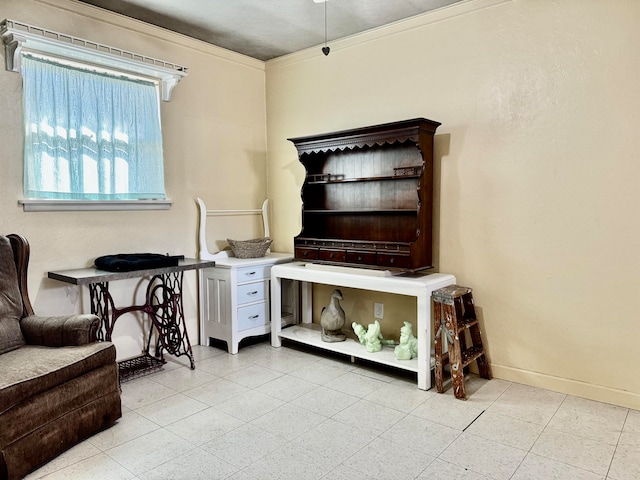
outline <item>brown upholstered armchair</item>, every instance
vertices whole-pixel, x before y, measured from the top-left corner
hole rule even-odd
[[[112,343],[95,341],[100,319],[93,315],[74,315],[66,317],[41,317],[35,315],[27,293],[27,270],[30,250],[27,240],[18,235],[0,236],[0,480],[20,478],[58,455],[78,442],[111,425],[122,415],[115,348]]]

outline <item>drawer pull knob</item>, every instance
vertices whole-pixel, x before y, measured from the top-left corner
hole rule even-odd
[[[258,293],[258,291],[251,291],[253,292],[248,292],[247,295],[252,296],[257,295]]]
[[[245,273],[245,276],[252,276],[256,274],[256,273],[254,270],[253,272],[249,272]]]
[[[260,315],[254,315],[249,317],[250,320],[254,320],[260,317],[258,316]]]

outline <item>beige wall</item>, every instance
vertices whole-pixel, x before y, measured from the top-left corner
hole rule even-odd
[[[0,203],[2,233],[20,232],[30,240],[32,252],[29,287],[36,312],[64,314],[89,310],[86,288],[82,290],[46,279],[47,271],[89,266],[95,257],[105,254],[143,251],[178,254],[195,257],[197,253],[197,213],[195,198],[201,196],[211,209],[244,209],[260,207],[266,195],[265,73],[264,63],[135,21],[69,0],[1,0],[0,19],[9,18],[188,66],[190,74],[174,89],[172,101],[161,106],[163,128],[167,196],[174,202],[170,210],[146,212],[88,212],[24,213],[17,203],[22,196],[22,146],[21,75],[0,68]],[[115,338],[119,359],[138,354],[142,346],[142,332],[134,317],[123,318],[117,323]],[[196,273],[188,272],[185,276],[185,314],[192,343],[198,343]],[[132,301],[141,302],[142,289],[138,281],[124,281],[111,284],[119,307]],[[210,221],[210,250],[215,251],[223,246],[227,231]],[[253,235],[250,227],[239,227],[235,232],[248,238]]]
[[[473,286],[496,376],[640,409],[640,377],[636,373],[639,326],[633,305],[638,293],[640,226],[634,216],[640,207],[639,164],[634,158],[639,146],[634,130],[640,123],[640,60],[638,56],[640,4],[629,0],[475,0],[332,44],[332,53],[324,58],[319,48],[267,62],[265,103],[265,64],[69,0],[2,0],[0,18],[10,18],[187,65],[190,73],[175,89],[172,102],[162,104],[167,192],[174,204],[168,212],[129,212],[25,213],[16,204],[22,193],[21,77],[0,68],[0,207],[3,233],[20,232],[31,241],[30,293],[37,312],[65,314],[88,309],[86,292],[46,279],[46,271],[90,265],[96,256],[114,252],[155,251],[197,255],[195,197],[200,195],[211,209],[258,208],[269,191],[275,251],[292,251],[292,239],[300,230],[300,188],[304,175],[293,147],[286,138],[421,116],[442,122],[436,140],[436,254],[438,270],[455,274],[461,284]],[[398,322],[409,318],[413,307],[400,297],[375,297],[349,290],[345,309],[365,322],[372,317],[373,301],[385,302],[385,319]],[[141,347],[141,332],[135,321],[119,324],[115,339],[120,359],[137,353]],[[193,273],[185,275],[185,315],[193,344],[197,339],[197,281]],[[211,224],[209,249],[221,248],[229,230],[251,237],[255,226]],[[140,297],[138,282],[113,284],[117,299],[123,303]],[[328,301],[328,293],[319,289],[317,303]],[[270,152],[266,163],[265,118]]]
[[[333,51],[325,58],[318,48],[267,62],[268,190],[273,203],[275,250],[292,251],[292,239],[300,230],[300,188],[305,174],[287,138],[422,116],[442,122],[436,140],[436,255],[439,271],[456,274],[459,283],[473,287],[476,303],[480,310],[495,376],[628,406],[640,408],[640,376],[637,372],[640,325],[636,303],[640,293],[640,237],[639,140],[640,110],[640,57],[636,51],[640,41],[640,2],[592,0],[475,0],[369,33],[329,44]],[[370,322],[374,298],[353,292],[347,306]],[[410,305],[394,306],[384,316],[399,321],[412,314]],[[328,301],[328,292],[317,288],[317,302]]]

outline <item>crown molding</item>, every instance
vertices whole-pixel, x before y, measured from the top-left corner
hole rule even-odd
[[[495,6],[512,2],[514,0],[467,0],[431,11],[347,37],[331,41],[331,49],[332,53],[364,44],[387,37],[406,32],[426,26],[466,15]],[[322,53],[320,49],[321,44],[313,47],[267,61],[266,66],[267,70],[273,70],[315,58],[320,57]]]
[[[75,0],[35,0],[36,3],[48,6],[98,21],[109,24],[115,27],[130,30],[140,34],[148,36],[162,42],[169,42],[204,54],[213,56],[219,59],[263,71],[264,71],[266,62],[225,49],[193,38],[186,35],[181,34],[107,10]]]

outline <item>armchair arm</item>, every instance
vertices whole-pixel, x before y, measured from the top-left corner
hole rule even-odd
[[[96,335],[100,325],[100,320],[96,315],[88,314],[76,314],[78,315],[51,317],[42,317],[34,315],[25,317],[20,321],[23,334],[27,343],[30,344],[54,347],[83,345],[97,341]]]

